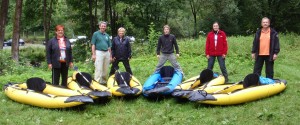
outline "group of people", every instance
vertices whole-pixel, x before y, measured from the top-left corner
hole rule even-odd
[[[94,79],[101,84],[106,84],[108,76],[108,71],[110,63],[112,62],[112,64],[109,76],[114,74],[119,68],[118,63],[122,62],[127,72],[133,75],[129,62],[132,56],[131,51],[130,40],[125,36],[126,30],[122,26],[118,30],[118,36],[114,37],[111,42],[110,37],[106,32],[107,23],[102,21],[99,24],[99,31],[94,32],[91,42],[92,46],[92,57],[95,67]],[[261,21],[262,28],[257,31],[253,42],[252,53],[252,57],[255,61],[253,73],[260,75],[264,62],[266,66],[266,77],[273,79],[274,73],[274,62],[277,58],[278,54],[280,50],[278,34],[273,28],[270,28],[270,18],[264,17]],[[49,41],[48,42],[46,47],[48,68],[52,70],[52,84],[59,85],[60,74],[62,77],[61,86],[67,86],[68,67],[73,67],[73,61],[71,43],[64,35],[64,26],[58,24],[55,28],[56,36]],[[228,82],[228,73],[225,64],[225,60],[227,55],[228,47],[226,35],[224,31],[220,30],[218,22],[213,22],[212,30],[208,34],[206,40],[205,52],[208,64],[207,69],[213,69],[215,60],[217,59],[221,70],[226,82]],[[159,36],[156,53],[159,60],[155,70],[157,73],[163,66],[168,59],[175,69],[183,74],[183,70],[177,60],[179,56],[179,49],[176,38],[173,34],[170,34],[170,27],[166,24],[163,28],[163,35]],[[174,55],[174,47],[176,53]]]

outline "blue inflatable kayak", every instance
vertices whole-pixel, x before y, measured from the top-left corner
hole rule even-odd
[[[177,71],[175,71],[173,67],[169,66],[165,66],[158,72],[156,72],[149,77],[146,81],[143,86],[143,94],[146,96],[151,96],[166,95],[171,94],[177,85],[181,83],[182,79],[183,76],[181,72]]]

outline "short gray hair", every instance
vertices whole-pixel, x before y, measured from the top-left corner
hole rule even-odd
[[[267,17],[263,17],[262,20],[266,19],[269,20],[270,23],[270,19]]]
[[[103,21],[101,21],[98,23],[99,27],[102,23],[103,24],[107,25],[107,22]]]

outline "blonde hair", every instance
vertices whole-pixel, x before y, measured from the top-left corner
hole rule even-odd
[[[119,31],[117,32],[124,31],[124,34],[126,32],[125,28],[121,27],[117,30]]]
[[[163,29],[167,28],[170,29],[170,26],[168,25],[164,25]]]

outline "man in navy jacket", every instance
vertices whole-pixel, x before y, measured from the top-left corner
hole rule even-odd
[[[262,28],[257,31],[253,42],[252,53],[252,58],[255,59],[255,63],[254,70],[253,72],[259,74],[257,75],[261,75],[261,72],[264,62],[266,66],[265,70],[267,79],[268,78],[269,78],[273,79],[274,73],[274,62],[277,58],[278,53],[280,52],[280,48],[278,34],[274,29],[270,28],[270,19],[266,17],[264,17],[261,22]]]
[[[119,62],[122,62],[126,70],[126,72],[131,73],[129,74],[133,75],[130,67],[129,60],[130,60],[132,55],[131,54],[131,46],[129,42],[130,42],[128,37],[125,37],[125,32],[126,32],[125,28],[121,27],[118,30],[118,36],[114,37],[113,41],[112,42],[112,46],[111,51],[112,55],[111,60],[113,61],[110,72],[110,75],[112,75],[114,74],[116,69],[119,69],[119,65],[118,67]]]

